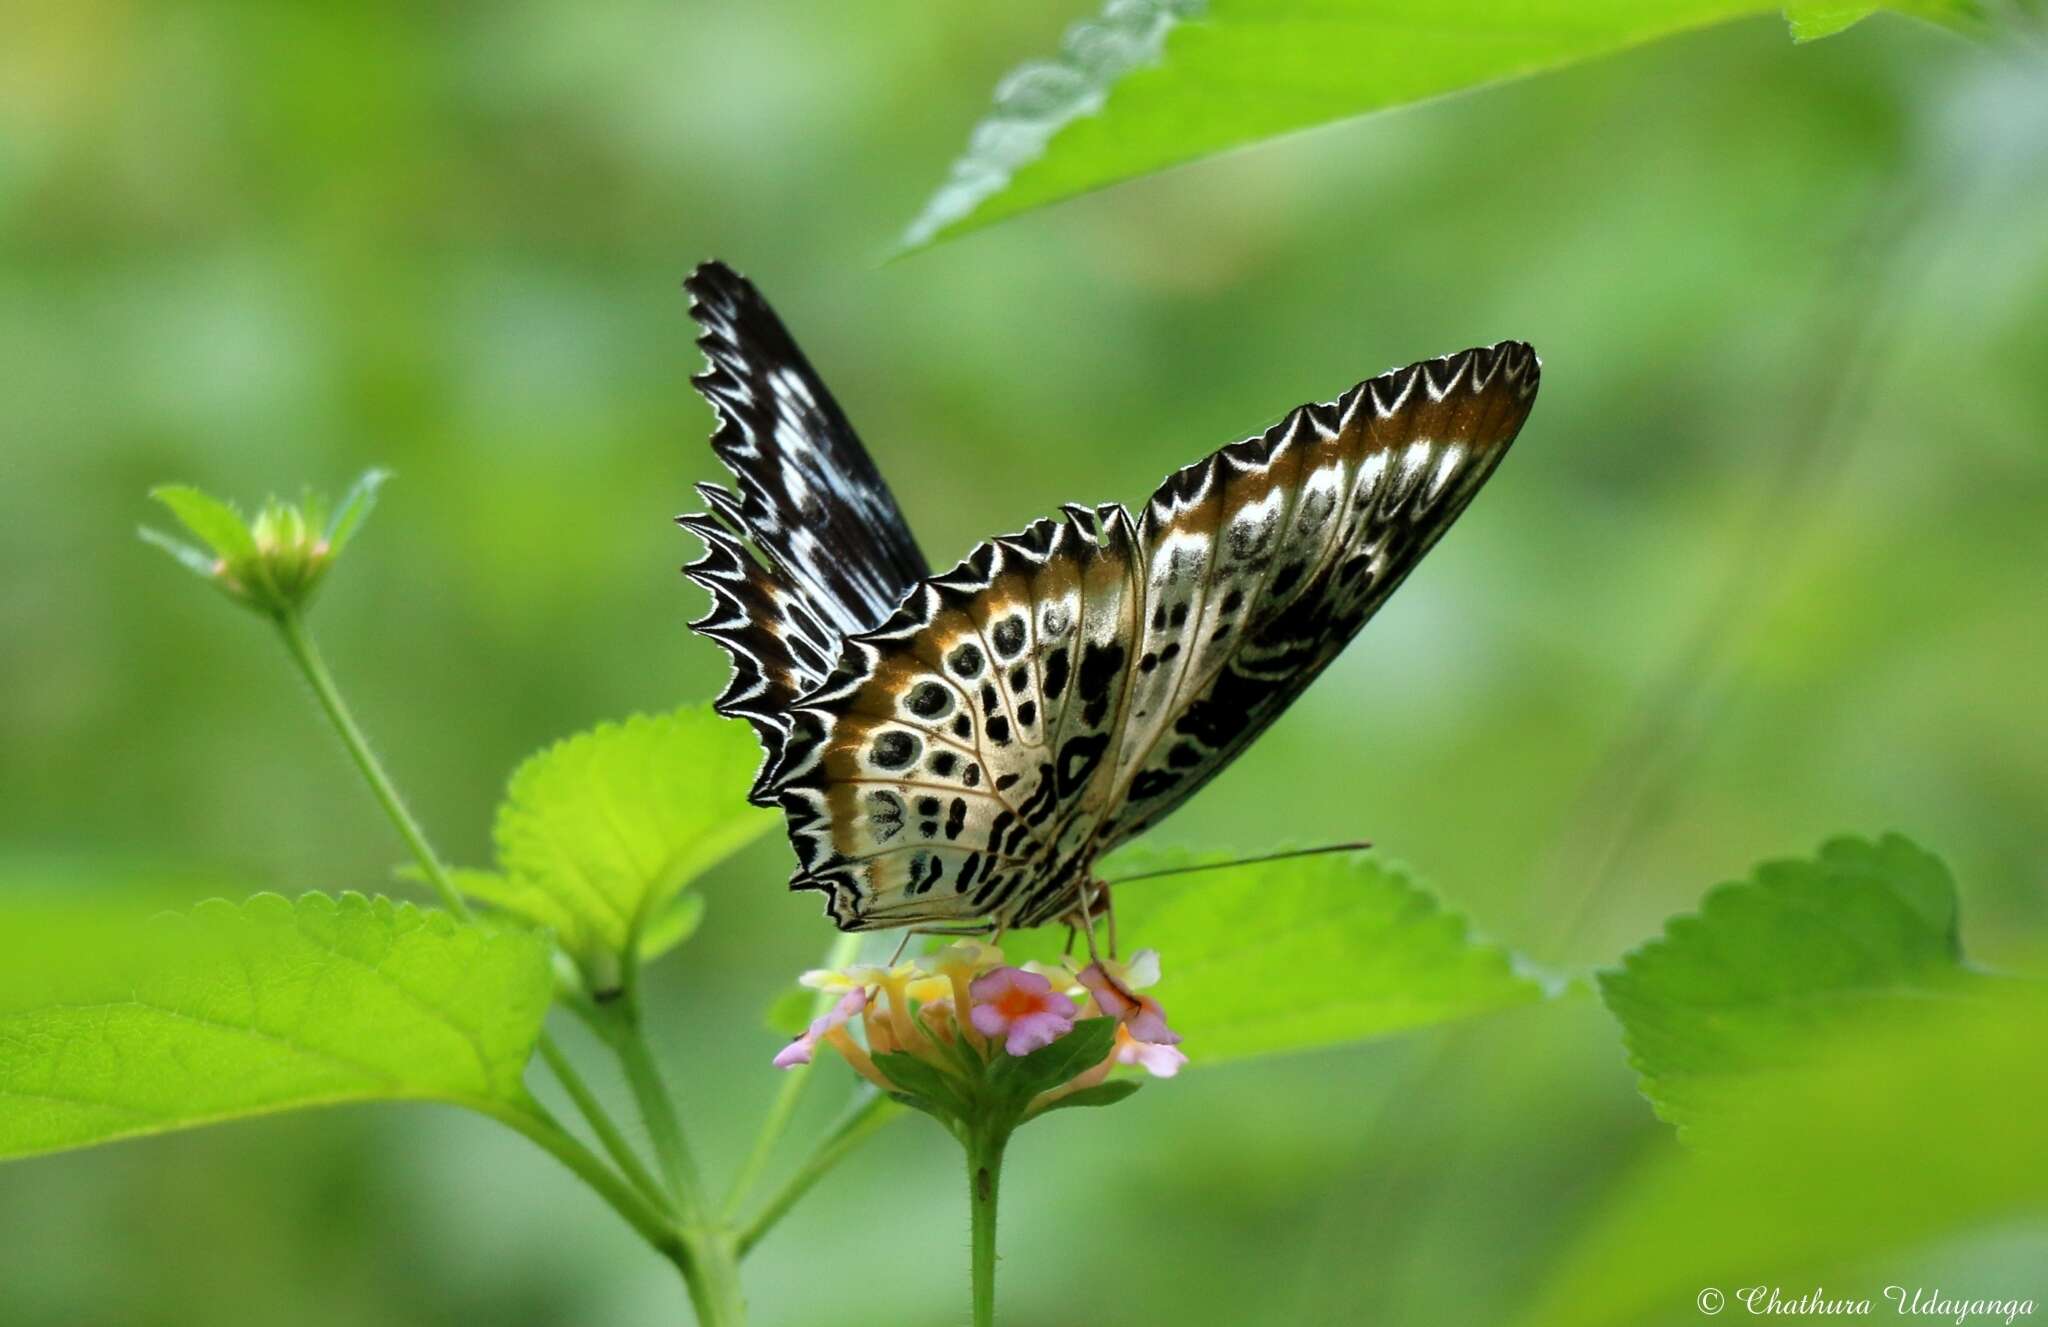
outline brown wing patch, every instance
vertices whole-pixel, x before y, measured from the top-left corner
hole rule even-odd
[[[984,920],[1029,927],[1073,909],[1097,856],[1176,807],[1265,727],[1337,653],[1468,502],[1528,415],[1538,368],[1526,345],[1506,343],[1381,375],[1327,405],[1301,407],[1262,437],[1229,446],[1167,479],[1136,523],[1122,506],[1073,507],[1012,537],[985,542],[949,573],[921,580],[889,622],[848,639],[832,673],[793,704],[786,755],[770,790],[784,807],[799,861],[791,886],[826,892],[828,914],[846,930]]]

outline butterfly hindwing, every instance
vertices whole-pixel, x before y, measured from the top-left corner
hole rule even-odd
[[[980,546],[953,571],[921,581],[889,622],[849,637],[834,673],[796,703],[789,752],[776,783],[800,860],[793,886],[827,891],[830,916],[846,930],[992,919],[1007,925],[1036,925],[1073,909],[1096,856],[1159,820],[1222,768],[1315,678],[1449,525],[1498,462],[1532,405],[1539,369],[1528,346],[1505,343],[1380,375],[1330,404],[1300,408],[1263,436],[1227,447],[1167,479],[1135,522],[1121,505],[1066,509],[1065,517]]]
[[[1044,885],[1049,870],[1079,845],[1070,814],[1081,791],[1093,786],[1116,719],[1110,702],[1121,672],[1103,663],[1135,629],[1139,592],[1134,528],[1121,506],[1100,513],[1071,508],[1063,521],[1040,521],[1017,536],[985,542],[955,569],[924,583],[890,622],[850,640],[839,671],[801,705],[781,793],[799,859],[798,886],[828,891],[828,911],[844,928],[864,929],[944,919],[966,921],[1009,910]]]

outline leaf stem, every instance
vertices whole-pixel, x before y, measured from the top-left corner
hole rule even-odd
[[[685,1255],[682,1236],[666,1215],[609,1169],[589,1148],[565,1130],[541,1104],[530,1100],[521,1104],[475,1103],[476,1108],[535,1142],[586,1183],[656,1250],[679,1265]]]
[[[972,1321],[975,1327],[992,1327],[994,1320],[997,1214],[1002,1161],[1008,1132],[984,1133],[977,1130],[967,1140],[968,1175],[971,1221],[972,1263]]]
[[[626,1074],[659,1159],[678,1214],[681,1254],[677,1261],[701,1327],[724,1327],[744,1323],[745,1307],[739,1276],[737,1243],[729,1227],[708,1222],[702,1186],[668,1091],[642,1028],[634,989],[629,986],[622,1002],[600,1007],[608,1017],[599,1017]]]
[[[767,1233],[826,1173],[879,1130],[901,1115],[903,1107],[873,1088],[865,1088],[810,1157],[737,1234],[737,1255],[744,1258]]]
[[[636,1154],[615,1123],[570,1061],[551,1037],[543,1037],[539,1044],[540,1053],[619,1170],[642,1196],[672,1216],[673,1201]]]
[[[739,1211],[771,1161],[774,1149],[792,1118],[812,1075],[813,1065],[804,1064],[785,1071],[777,1092],[749,1153],[736,1176],[728,1193],[723,1212],[727,1222],[736,1219]],[[838,935],[822,966],[829,970],[847,966],[857,956],[861,939],[857,932]],[[822,1017],[836,997],[830,992],[820,992],[813,1004],[811,1018]]]
[[[623,1010],[610,1021],[610,1040],[619,1058],[658,1157],[667,1186],[676,1199],[679,1217],[688,1225],[702,1226],[705,1212],[698,1173],[685,1142],[674,1106],[637,1017]]]

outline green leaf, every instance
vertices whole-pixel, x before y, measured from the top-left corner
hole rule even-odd
[[[1842,3],[1820,0],[1816,2],[1785,4],[1783,12],[1795,42],[1803,43],[1835,35],[1874,13],[1877,6],[1866,3]]]
[[[1012,1057],[998,1046],[992,1048],[993,1062],[991,1077],[996,1089],[1021,1108],[1037,1094],[1070,1081],[1084,1071],[1102,1062],[1110,1053],[1115,1041],[1116,1019],[1106,1017],[1078,1020],[1066,1033],[1054,1041],[1020,1057]]]
[[[640,955],[643,961],[654,959],[685,942],[694,935],[701,926],[706,906],[704,895],[697,893],[686,893],[674,897],[643,929],[640,941]]]
[[[1100,17],[1070,29],[1057,60],[1026,63],[1001,81],[993,106],[903,239],[913,248],[1039,206],[1205,156],[1313,126],[1562,66],[1722,21],[1772,12],[1778,6],[1758,0],[1208,0],[1111,0]],[[1830,0],[1796,0],[1785,8],[1797,40],[1808,40],[1840,30],[1877,6]],[[1901,0],[1886,7],[1957,25],[1976,17],[1972,0]]]
[[[699,705],[660,716],[640,716],[567,739],[530,758],[515,772],[495,825],[499,872],[458,871],[455,881],[462,890],[554,931],[559,941],[599,986],[616,983],[627,949],[638,936],[644,953],[655,952],[688,933],[667,911],[686,884],[777,823],[777,813],[742,800],[759,756],[750,732]]]
[[[240,906],[216,900],[120,933],[50,919],[6,926],[0,945],[0,1157],[16,1157],[287,1109],[369,1100],[442,1100],[501,1114],[526,1100],[521,1076],[552,998],[548,947],[530,932],[465,925],[444,913],[357,895],[308,895],[295,900],[260,894]]]
[[[1145,1085],[1137,1079],[1113,1079],[1062,1097],[1041,1109],[1039,1115],[1062,1109],[1103,1107],[1122,1102]]]
[[[2048,1057],[2040,1053],[2048,1006],[2041,987],[2014,982],[1959,1001],[1897,1002],[1884,1017],[1851,1021],[1817,1046],[1806,1063],[1753,1076],[1744,1111],[1717,1122],[1712,1148],[1689,1151],[1665,1141],[1624,1173],[1585,1227],[1566,1243],[1546,1283],[1532,1297],[1527,1327],[1605,1327],[1668,1319],[1709,1285],[1727,1293],[1729,1317],[1755,1317],[1735,1297],[1738,1287],[1784,1285],[1787,1299],[1816,1284],[1876,1300],[1878,1316],[1892,1316],[1869,1271],[1930,1240],[2004,1220],[2033,1221],[2048,1207],[2048,1121],[2037,1105],[2048,1096]],[[1942,1286],[1997,1298],[2035,1292],[2031,1286]],[[1971,1321],[2002,1321],[2003,1312]]]
[[[1464,918],[1444,910],[1400,869],[1368,853],[1308,857],[1208,870],[1173,877],[1140,881],[1113,890],[1122,947],[1158,949],[1164,974],[1155,994],[1195,1065],[1352,1042],[1542,1000],[1544,987],[1518,971],[1506,950],[1472,939]],[[1109,876],[1197,864],[1206,858],[1120,855]],[[1048,930],[1035,938],[1013,937],[1004,947],[1015,959],[1056,956],[1060,938]]]
[[[898,1099],[944,1121],[968,1119],[972,1113],[959,1085],[943,1073],[912,1053],[897,1051],[877,1054],[871,1058],[880,1072],[903,1091]]]
[[[234,507],[193,487],[184,485],[160,485],[150,490],[150,496],[168,508],[189,531],[200,539],[221,558],[233,562],[255,558],[257,547],[249,526]]]
[[[374,507],[378,491],[391,475],[390,471],[380,468],[373,468],[362,475],[343,496],[325,530],[323,536],[331,555],[338,555],[354,536]]]
[[[1824,845],[1816,859],[1772,862],[1759,866],[1749,881],[1721,886],[1706,897],[1698,915],[1672,919],[1663,936],[1628,955],[1619,969],[1600,974],[1602,998],[1622,1024],[1630,1058],[1657,1113],[1690,1137],[1695,1127],[1745,1107],[1753,1074],[1807,1061],[1818,1042],[1861,1020],[1973,989],[1981,980],[1960,966],[1954,885],[1942,863],[1897,835],[1877,843],[1843,838]]]
[[[215,580],[217,559],[212,553],[150,527],[139,527],[137,533],[142,540],[166,552],[193,573],[209,581]]]

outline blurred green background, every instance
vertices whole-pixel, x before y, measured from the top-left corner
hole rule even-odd
[[[365,723],[451,858],[481,863],[502,776],[532,748],[599,720],[710,695],[723,666],[684,626],[702,604],[675,572],[693,545],[668,523],[712,469],[680,277],[717,254],[762,283],[866,437],[936,563],[1071,500],[1140,499],[1164,472],[1388,365],[1508,336],[1534,341],[1547,369],[1537,413],[1481,502],[1329,675],[1159,839],[1246,851],[1369,835],[1493,936],[1560,967],[1609,961],[1718,882],[1840,831],[1908,831],[1956,868],[1971,953],[2018,960],[2048,933],[2048,66],[1889,18],[1804,49],[1763,19],[1546,77],[1318,132],[1111,191],[888,265],[879,262],[1013,64],[1090,7],[664,3],[310,7],[32,0],[12,7],[0,67],[0,891],[125,890],[163,901],[264,888],[387,888],[400,850],[264,633],[133,538],[148,484],[178,478],[249,500],[389,464],[399,474],[313,620]],[[1108,1115],[1059,1115],[1012,1150],[1003,1299],[1012,1322],[1463,1323],[1509,1319],[1630,1158],[1671,1142],[1636,1096],[1611,1021],[1587,999],[1354,1051],[1192,1074]],[[529,1144],[450,1111],[395,1108],[286,1117],[0,1168],[0,1320],[10,1324],[639,1323],[684,1317],[674,1273]],[[954,1144],[909,1120],[845,1166],[747,1265],[759,1323],[942,1324],[963,1316],[966,1235]],[[714,874],[705,932],[657,972],[650,995],[703,1152],[729,1166],[774,1088],[760,1008],[829,940],[813,899],[783,893],[786,847],[774,835]],[[1955,1292],[2037,1294],[2048,1226],[1977,1230],[1836,1278],[1873,1287],[1923,1271]],[[822,1120],[849,1076],[836,1066],[808,1106]]]

